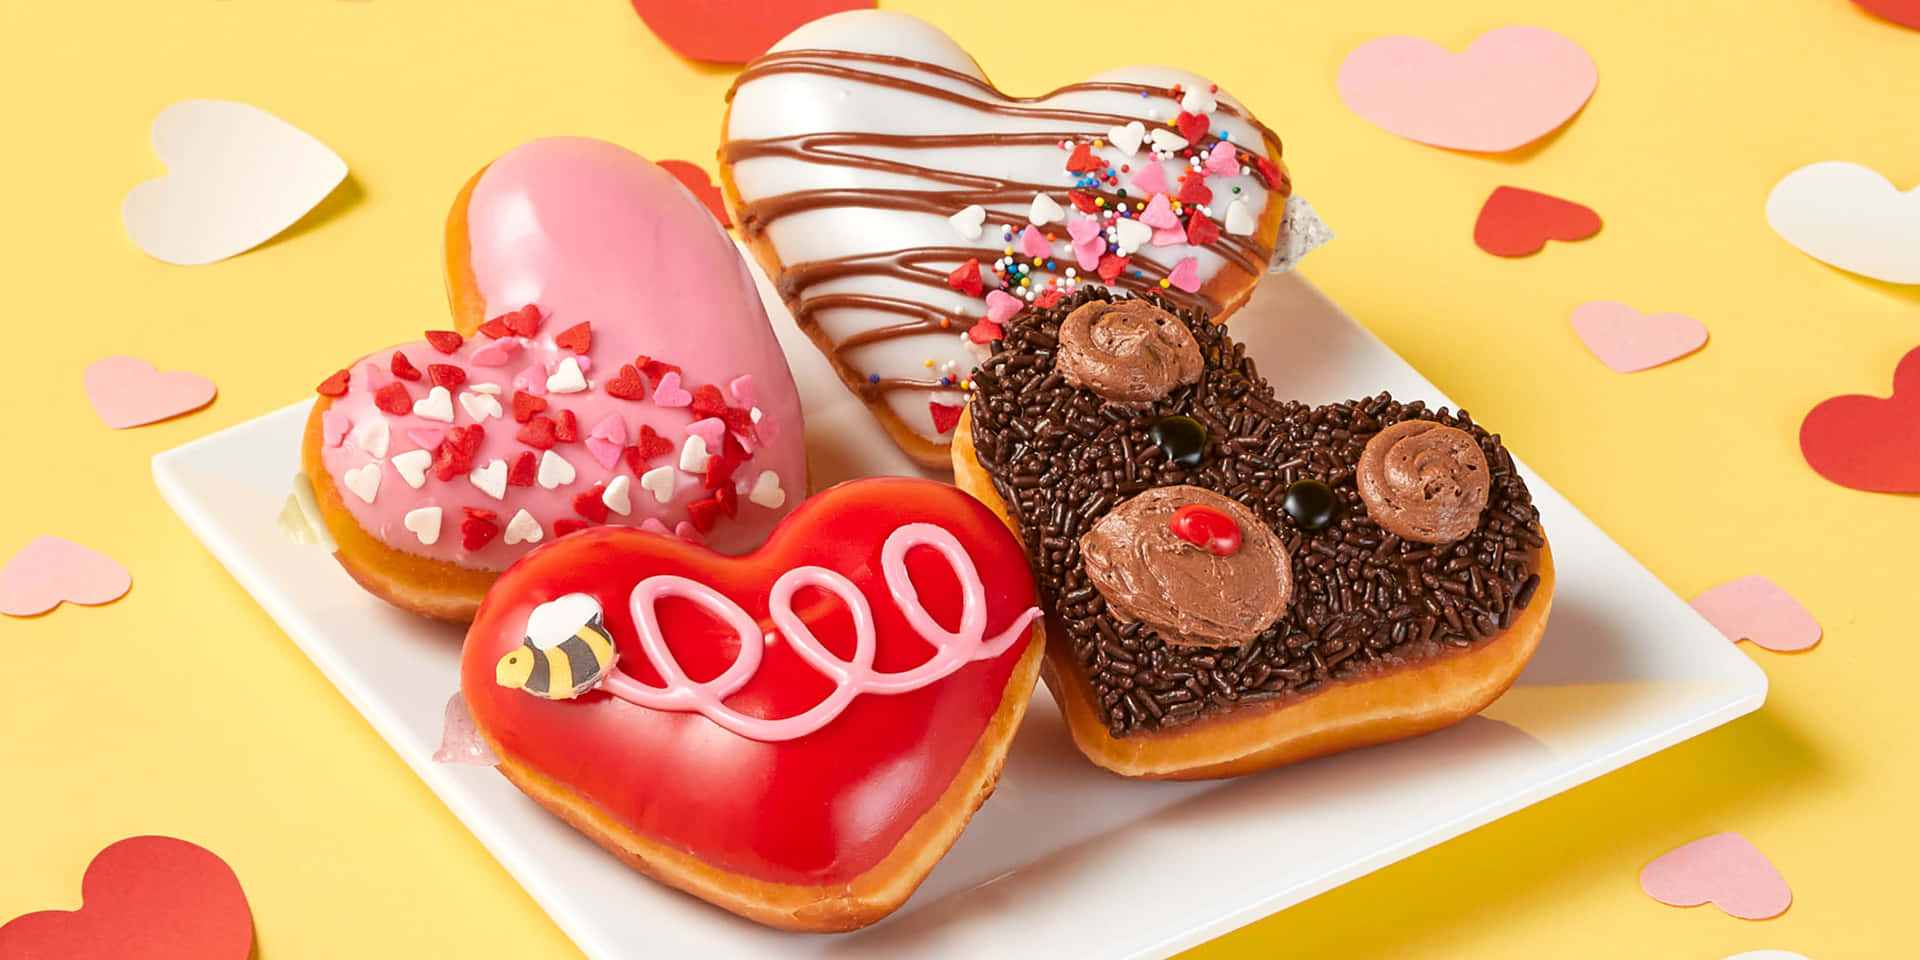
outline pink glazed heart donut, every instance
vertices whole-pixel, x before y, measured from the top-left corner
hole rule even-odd
[[[744,260],[705,208],[668,173],[617,145],[585,138],[551,138],[522,144],[481,170],[456,197],[446,228],[447,281],[454,328],[361,359],[320,383],[303,442],[303,470],[313,489],[310,511],[333,539],[340,564],[367,590],[403,608],[435,619],[468,622],[497,574],[537,545],[599,523],[640,526],[737,554],[754,548],[807,490],[801,412],[793,381]]]

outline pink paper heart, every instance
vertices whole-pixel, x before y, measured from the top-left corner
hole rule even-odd
[[[0,612],[13,616],[34,616],[49,611],[64,601],[84,605],[99,605],[118,599],[131,588],[131,576],[125,567],[98,552],[58,537],[43,534],[31,542],[0,569]]]
[[[1642,888],[1651,898],[1673,906],[1690,907],[1712,902],[1726,914],[1742,919],[1762,920],[1781,915],[1793,901],[1791,891],[1781,874],[1754,845],[1737,833],[1727,832],[1700,839],[1682,846],[1650,862],[1639,875]]]
[[[1805,650],[1819,644],[1823,631],[1814,616],[1783,589],[1765,576],[1756,574],[1740,578],[1709,589],[1690,600],[1692,607],[1733,642],[1747,640],[1774,652],[1792,652]]]
[[[1532,142],[1564,124],[1589,100],[1597,84],[1597,66],[1577,43],[1553,31],[1531,26],[1507,26],[1485,32],[1457,56],[1426,39],[1408,36],[1388,36],[1369,41],[1349,54],[1339,69],[1338,88],[1342,100],[1362,118],[1398,136],[1445,148],[1479,152],[1505,152]]]
[[[1572,323],[1576,333],[1594,355],[1616,372],[1629,373],[1657,366],[1690,354],[1705,345],[1709,333],[1702,323],[1687,315],[1675,313],[1642,314],[1625,304],[1612,301],[1593,301],[1577,307],[1572,313]]]
[[[89,400],[98,415],[112,429],[121,429],[163,420],[199,409],[213,400],[217,389],[212,381],[197,374],[181,371],[160,372],[147,361],[132,356],[111,356],[92,362],[83,373],[83,384]]]

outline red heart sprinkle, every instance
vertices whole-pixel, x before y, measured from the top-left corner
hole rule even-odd
[[[1204,175],[1196,171],[1182,175],[1178,199],[1189,206],[1209,204],[1213,195],[1211,189],[1204,185]]]
[[[514,458],[509,466],[508,484],[512,486],[529,487],[533,486],[537,477],[537,456],[531,451],[520,451]]]
[[[455,331],[430,330],[425,332],[425,338],[431,347],[444,354],[451,354],[458,350],[464,343],[464,337]]]
[[[645,355],[640,355],[635,359],[634,364],[647,378],[656,387],[667,372],[680,373],[684,381],[684,374],[679,366],[650,358]]]
[[[699,532],[703,534],[711,532],[718,520],[721,512],[721,506],[718,500],[712,497],[688,503],[689,518]]]
[[[517,439],[522,443],[539,450],[549,450],[556,444],[555,424],[552,419],[545,416],[535,416],[517,432]]]
[[[1111,284],[1127,266],[1129,258],[1111,253],[1106,253],[1101,256],[1097,266],[1097,272],[1104,282]]]
[[[453,427],[447,431],[435,464],[435,476],[442,481],[450,481],[455,476],[465,474],[472,469],[475,456],[484,438],[484,429],[476,424],[462,427]]]
[[[390,372],[397,378],[410,381],[417,381],[421,379],[422,374],[401,351],[395,351],[392,355],[390,361]]]
[[[413,400],[403,384],[396,382],[380,388],[375,394],[375,404],[381,410],[394,416],[402,416],[411,412]]]
[[[562,517],[556,519],[552,525],[556,538],[563,537],[575,532],[586,529],[592,525],[587,521],[573,517]]]
[[[735,458],[722,455],[709,457],[702,485],[709,490],[720,488],[729,484],[730,480],[740,461]]]
[[[730,435],[737,434],[757,441],[757,434],[750,410],[734,407],[727,407],[719,415],[725,424]]]
[[[639,370],[631,363],[621,367],[616,377],[606,383],[605,388],[606,393],[617,398],[636,402],[644,400],[646,391],[645,385],[641,378]]]
[[[1065,296],[1060,288],[1052,288],[1038,295],[1033,302],[1034,307],[1043,309],[1054,306]]]
[[[468,514],[461,524],[462,544],[467,551],[476,551],[484,547],[498,535],[498,527],[491,511],[480,511],[473,508],[464,508]]]
[[[674,448],[673,443],[659,435],[651,426],[642,425],[639,438],[636,445],[627,448],[625,454],[636,476],[644,472],[649,461],[672,452]]]
[[[448,364],[430,364],[427,369],[427,375],[431,383],[436,386],[446,387],[450,390],[465,383],[467,379],[467,375],[464,369],[456,365]]]
[[[972,297],[980,297],[984,289],[978,259],[971,258],[948,274],[947,281],[951,287]]]
[[[1210,128],[1210,120],[1204,115],[1191,113],[1183,110],[1176,118],[1175,124],[1179,132],[1190,144],[1198,146]]]
[[[1066,170],[1073,172],[1091,172],[1100,170],[1104,167],[1104,163],[1092,155],[1090,146],[1086,143],[1078,143],[1066,163]]]
[[[1190,216],[1185,229],[1188,243],[1195,246],[1205,246],[1218,240],[1221,235],[1218,225],[1196,209]]]
[[[537,334],[542,319],[540,310],[536,305],[528,304],[513,312],[503,316],[507,328],[518,336],[530,338]]]
[[[730,518],[737,517],[738,509],[738,493],[731,484],[719,487],[716,491],[715,496],[722,511]]]
[[[572,410],[558,410],[553,432],[556,441],[570,443],[578,440],[578,427],[576,418]]]
[[[596,523],[604,523],[608,519],[609,509],[601,498],[605,487],[597,483],[594,487],[578,494],[573,498],[572,507],[576,513]]]
[[[1083,192],[1070,190],[1067,194],[1071,202],[1080,212],[1090,214],[1096,213],[1099,208],[1093,196]]]
[[[930,402],[929,407],[933,422],[937,433],[945,434],[955,428],[964,410],[964,405],[954,405]]]
[[[518,422],[525,423],[535,414],[548,409],[548,402],[543,398],[531,395],[522,391],[516,391],[512,399],[512,407],[514,419]]]
[[[709,384],[701,386],[694,391],[690,407],[691,412],[698,418],[718,417],[726,407],[724,396],[716,386]]]
[[[348,370],[341,369],[323,380],[316,388],[317,393],[323,396],[338,397],[345,395],[348,389],[350,374]]]
[[[1255,165],[1268,189],[1284,193],[1290,185],[1287,178],[1276,163],[1264,155],[1255,157]]]
[[[590,322],[582,322],[562,332],[555,337],[556,346],[570,350],[577,354],[583,355],[589,353],[591,342],[591,331]]]
[[[492,339],[501,339],[513,335],[502,316],[489,319],[480,325],[479,332]]]
[[[1003,334],[1001,326],[982,319],[967,330],[967,337],[974,343],[985,344],[1001,338]]]

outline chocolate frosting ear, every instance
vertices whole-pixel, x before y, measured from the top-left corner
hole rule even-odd
[[[1367,443],[1356,471],[1357,486],[1370,518],[1382,528],[1405,539],[1438,544],[1461,540],[1477,527],[1489,496],[1491,480],[1484,455],[1473,436],[1462,430],[1417,418],[1397,423],[1380,432]]]
[[[1079,544],[1085,572],[1117,618],[1144,622],[1171,645],[1234,646],[1247,642],[1272,626],[1286,611],[1292,592],[1290,561],[1284,544],[1270,527],[1243,504],[1203,488],[1185,485],[1150,489],[1114,507],[1081,537]],[[1239,527],[1240,545],[1227,556],[1217,555],[1203,543],[1192,542],[1177,533],[1172,520],[1179,509],[1196,504],[1223,513]]]
[[[1112,300],[1092,300],[1074,309],[1060,324],[1055,368],[1069,384],[1088,389],[1106,399],[1129,404],[1157,401],[1178,386],[1199,382],[1205,362],[1193,335],[1179,318],[1138,298]]]

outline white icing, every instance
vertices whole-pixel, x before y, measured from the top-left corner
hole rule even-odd
[[[839,131],[926,135],[977,133],[984,121],[997,131],[1073,130],[1081,141],[1126,136],[1109,125],[989,115],[907,91],[808,73],[778,73],[751,78],[736,91],[727,132],[729,139],[750,140]],[[832,207],[789,214],[770,223],[767,236],[785,265],[887,251],[956,245],[955,209],[926,214],[853,206]],[[795,30],[773,50],[834,49],[906,57],[983,78],[974,61],[945,34],[918,18],[891,11],[859,10],[824,17]],[[742,160],[731,167],[731,176],[745,202],[798,191],[884,188],[951,189],[920,177],[770,156]],[[842,148],[861,155],[1029,182],[1072,186],[1060,147],[999,145],[934,149]],[[956,330],[902,337],[845,351],[844,360],[858,372],[925,380],[929,362],[969,371],[976,361]],[[922,302],[960,317],[984,316],[983,299],[877,276],[855,276],[812,284],[804,296],[854,292]],[[1175,103],[1117,91],[1076,91],[1043,101],[1043,105],[1142,117],[1157,109],[1170,118]],[[896,315],[852,307],[816,310],[811,315],[834,344],[860,331],[902,322]],[[1210,81],[1186,71],[1154,66],[1117,69],[1091,79],[1205,90]],[[951,438],[934,430],[927,391],[897,390],[886,394],[889,406],[912,430],[936,443]],[[1270,195],[1255,174],[1207,178],[1217,206],[1228,195],[1241,197],[1257,220]],[[978,99],[980,92],[962,82],[907,67],[862,62],[857,69],[904,78]],[[1226,264],[1213,250],[1182,244],[1153,250],[1152,257],[1168,266],[1193,255],[1203,284]],[[1001,225],[1027,223],[1031,198],[987,209],[988,236],[998,241]],[[1212,126],[1239,144],[1260,144],[1260,132],[1242,117],[1216,111]],[[1110,145],[1094,152],[1115,164],[1153,162]],[[1185,161],[1164,161],[1171,188]],[[1173,133],[1161,123],[1142,123],[1156,135]],[[1223,91],[1212,98],[1247,112]],[[960,263],[927,264],[946,272]]]

